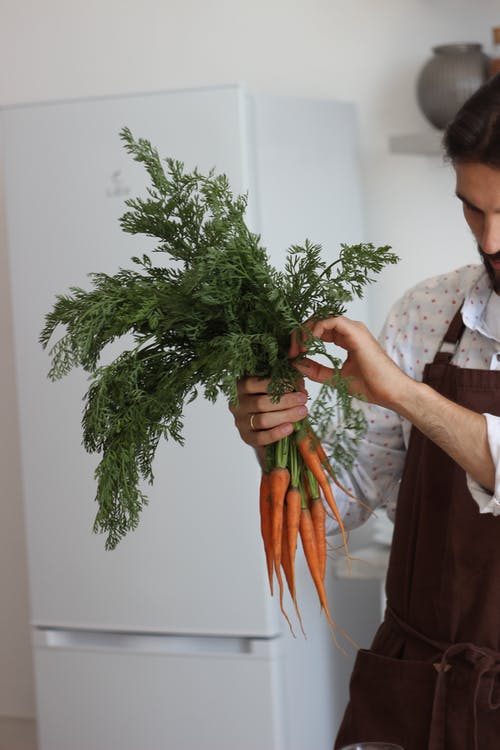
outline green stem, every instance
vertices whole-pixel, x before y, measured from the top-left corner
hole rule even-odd
[[[324,268],[324,270],[319,274],[318,278],[320,279],[325,276],[326,273],[335,266],[342,262],[343,258],[337,258],[337,259]]]
[[[294,423],[294,433],[292,434],[297,434],[298,438],[303,438],[307,433],[307,429],[310,425],[310,421],[307,417],[302,420]]]
[[[301,497],[301,509],[303,510],[307,510],[308,508],[307,498],[304,486],[302,477],[300,477],[299,482],[299,489]]]
[[[265,465],[264,469],[265,473],[269,473],[274,466],[275,458],[275,444],[273,443],[266,446],[265,459]]]
[[[278,441],[275,445],[275,457],[274,466],[278,468],[287,468],[288,461],[289,447],[289,437],[287,436]]]
[[[317,480],[312,472],[309,468],[306,468],[306,472],[307,480],[309,487],[311,495],[311,500],[315,500],[319,499],[319,485]]]
[[[289,466],[290,466],[291,486],[294,487],[299,487],[300,483],[300,478],[301,468],[299,460],[298,450],[296,444],[296,443],[293,439],[290,443]]]

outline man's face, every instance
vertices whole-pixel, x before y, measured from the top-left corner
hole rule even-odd
[[[465,162],[455,164],[456,178],[456,195],[462,202],[464,216],[476,240],[481,258],[492,281],[496,292],[500,294],[500,170],[480,163],[473,162],[469,163]]]

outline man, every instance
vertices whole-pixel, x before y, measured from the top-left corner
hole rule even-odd
[[[462,203],[465,218],[477,242],[482,264],[459,269],[415,286],[392,308],[378,344],[364,325],[340,316],[315,323],[312,333],[347,350],[343,373],[352,378],[351,391],[365,395],[368,429],[351,475],[342,478],[359,498],[372,507],[386,506],[396,520],[387,581],[387,611],[370,650],[359,651],[351,680],[350,700],[334,747],[364,740],[395,742],[410,750],[493,750],[500,747],[500,517],[500,423],[500,75],[486,83],[463,107],[445,133],[445,150],[456,171],[456,195]],[[249,378],[241,382],[239,406],[232,411],[242,439],[254,447],[262,459],[264,446],[291,432],[293,423],[307,414],[306,393],[288,393],[277,405],[271,402],[260,379]],[[339,498],[347,526],[363,522],[366,512],[347,497]],[[320,383],[330,376],[330,369],[307,359],[299,366],[302,374]]]

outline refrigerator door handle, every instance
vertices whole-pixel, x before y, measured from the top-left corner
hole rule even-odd
[[[49,627],[36,627],[33,631],[33,645],[37,648],[92,651],[101,650],[118,652],[129,651],[170,655],[180,654],[242,656],[247,655],[252,658],[268,658],[275,653],[281,637],[259,638],[227,636],[165,634],[119,631],[103,631],[86,629]]]

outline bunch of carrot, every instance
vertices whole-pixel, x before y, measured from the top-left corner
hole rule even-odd
[[[343,243],[334,258],[311,240],[288,248],[282,270],[274,267],[260,237],[248,228],[245,218],[247,196],[233,196],[225,174],[186,172],[181,162],[163,158],[147,139],[135,139],[127,127],[120,132],[127,152],[146,169],[151,181],[145,197],[129,198],[119,224],[126,233],[157,239],[155,263],[148,254],[132,257],[133,268],[119,268],[114,274],[92,273],[90,289],[71,287],[69,293],[58,294],[39,338],[45,348],[61,326],[63,334],[50,348],[52,363],[48,377],[57,381],[78,366],[90,376],[82,421],[84,448],[101,459],[95,471],[97,511],[93,530],[106,534],[106,549],[114,549],[123,537],[137,526],[147,501],[143,482],[153,483],[153,462],[159,441],[165,439],[184,444],[184,406],[200,395],[212,402],[221,396],[236,404],[239,380],[250,375],[269,379],[268,393],[275,402],[299,383],[298,357],[324,355],[330,360],[335,374],[306,423],[300,424],[292,439],[271,449],[262,489],[262,514],[271,583],[275,572],[281,587],[282,568],[295,599],[294,560],[299,535],[324,610],[332,623],[324,592],[325,536],[321,529],[322,503],[337,518],[346,547],[345,533],[327,479],[335,480],[318,441],[308,427],[313,423],[318,434],[327,434],[332,418],[338,426],[332,455],[335,465],[349,466],[365,426],[361,412],[352,406],[352,397],[338,361],[328,355],[322,342],[303,321],[316,321],[345,313],[347,302],[362,296],[362,290],[386,264],[398,261],[389,248],[366,243],[349,246]],[[108,361],[109,345],[114,348],[123,345],[117,356]],[[297,351],[293,358],[289,347],[293,334]]]
[[[339,632],[350,640],[334,621],[328,605],[325,583],[328,544],[326,536],[326,514],[331,514],[338,523],[347,560],[349,566],[349,553],[344,525],[336,504],[330,481],[340,486],[321,443],[307,419],[295,425],[295,433],[266,448],[266,465],[262,473],[260,487],[260,521],[271,594],[274,594],[274,574],[278,582],[280,606],[293,634],[293,627],[283,605],[284,589],[282,570],[302,631],[304,631],[296,594],[295,563],[298,541],[300,537],[305,558],[323,610],[333,634]]]

